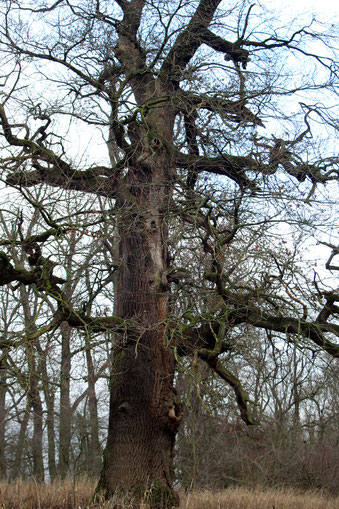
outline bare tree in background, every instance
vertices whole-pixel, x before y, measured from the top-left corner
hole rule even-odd
[[[144,499],[157,508],[171,507],[178,501],[173,489],[173,446],[182,415],[182,405],[173,385],[177,359],[186,356],[200,359],[233,388],[243,420],[249,425],[254,423],[241,381],[222,364],[223,353],[237,347],[233,332],[243,325],[286,334],[286,341],[304,341],[337,357],[339,349],[333,338],[339,331],[333,317],[338,314],[338,293],[313,274],[308,287],[297,285],[296,252],[278,243],[281,233],[271,233],[274,223],[311,225],[307,210],[316,194],[316,186],[338,181],[337,161],[312,139],[313,124],[325,124],[330,132],[335,126],[332,97],[337,68],[332,57],[331,38],[319,35],[315,21],[281,28],[253,5],[214,0],[164,2],[139,0],[95,1],[18,2],[9,0],[2,3],[1,50],[4,56],[3,97],[0,109],[3,148],[1,164],[4,182],[21,193],[47,224],[45,229],[22,241],[31,268],[17,268],[8,251],[0,253],[0,284],[33,285],[38,293],[56,301],[56,310],[49,323],[40,328],[41,335],[67,322],[69,326],[94,333],[111,331],[114,338],[108,439],[98,491],[108,497],[121,493],[128,498]],[[60,213],[56,202],[43,207],[30,196],[30,188],[39,184],[96,195],[98,204],[107,198],[107,207],[97,215],[97,206],[83,212],[83,231],[92,230],[97,223],[114,222],[114,238],[102,238],[102,250],[113,256],[109,281],[116,283],[109,314],[88,314],[91,304],[72,306],[65,289],[73,275],[59,273],[52,256],[44,255],[44,243],[71,231],[74,217]],[[70,124],[77,120],[84,138],[89,128],[104,133],[110,158],[108,164],[94,141],[88,151],[90,161],[75,156]],[[190,253],[192,263],[178,266],[179,248]],[[296,76],[296,67],[301,61],[308,71]],[[188,305],[178,313],[177,298]],[[319,92],[329,102],[324,107],[318,99]],[[338,249],[331,244],[331,264]],[[100,300],[100,290],[89,298]],[[194,295],[204,298],[192,303]],[[60,119],[69,118],[67,126]]]
[[[65,321],[42,337],[39,328],[45,319],[56,311],[54,301],[40,295],[33,287],[20,285],[1,288],[2,308],[0,322],[3,349],[1,356],[2,369],[1,390],[1,431],[3,438],[1,452],[3,475],[11,478],[24,477],[30,474],[38,481],[44,480],[43,454],[46,449],[48,461],[48,472],[50,479],[64,478],[77,473],[72,450],[76,446],[72,440],[75,414],[87,397],[91,420],[90,462],[85,471],[96,477],[100,470],[101,458],[99,441],[95,383],[107,362],[107,355],[99,368],[93,364],[98,358],[94,351],[96,343],[87,334],[84,342]],[[52,247],[54,255],[62,261],[68,274],[72,274],[64,288],[69,301],[82,302],[85,288],[82,288],[80,275],[89,269],[89,262],[93,273],[95,252],[101,247],[96,238],[86,243],[87,250],[83,252],[83,236],[79,235],[74,224],[73,230]],[[8,246],[17,268],[23,268],[28,265],[32,252],[21,240],[31,238],[32,232],[44,226],[39,224],[40,214],[36,210],[31,218],[21,201],[4,205],[1,212],[1,224],[7,240],[3,240],[4,245]],[[31,197],[43,204],[45,199],[51,204],[52,197],[46,188],[39,186]],[[88,377],[83,367],[77,367],[83,349],[88,359]],[[71,200],[64,202],[66,211],[73,207],[77,214],[79,210]],[[60,211],[63,201],[59,192],[54,196]],[[43,431],[47,427],[47,445],[44,441]],[[88,380],[88,387],[78,382],[80,377],[84,381]],[[76,390],[74,378],[78,378]],[[93,280],[92,289],[96,288]],[[101,274],[105,272],[101,266]]]

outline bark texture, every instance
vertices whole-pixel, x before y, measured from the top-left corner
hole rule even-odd
[[[130,320],[133,325],[118,340],[114,355],[114,367],[111,384],[111,395],[108,440],[99,487],[111,497],[115,493],[128,497],[129,502],[134,499],[146,499],[152,507],[170,507],[176,504],[177,500],[172,488],[173,480],[173,451],[176,431],[181,418],[181,408],[178,402],[173,384],[175,361],[173,352],[167,343],[165,332],[169,306],[169,290],[166,276],[168,265],[166,215],[170,190],[168,157],[165,153],[149,155],[148,164],[130,171],[128,179],[129,199],[120,202],[119,247],[119,261],[116,310],[117,316]]]

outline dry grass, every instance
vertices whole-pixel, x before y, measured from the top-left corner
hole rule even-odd
[[[191,494],[181,500],[180,508],[185,509],[339,509],[339,496],[335,498],[329,498],[313,492],[298,493],[291,490],[247,490],[243,488],[230,488],[222,492],[213,493],[212,491]]]
[[[247,490],[243,488],[230,488],[222,492],[205,491],[186,495],[182,494],[181,499],[180,509],[339,509],[339,496],[335,498],[326,496],[315,492],[308,492],[302,493],[289,490]],[[0,509],[84,509],[88,507],[88,503],[94,491],[95,483],[87,480],[74,483],[73,481],[57,482],[50,485],[40,485],[33,482],[18,481],[14,483],[0,482]],[[96,509],[109,509],[111,504],[94,505]]]
[[[81,509],[86,508],[95,488],[95,483],[91,481],[81,481],[76,483],[71,480],[49,484],[38,484],[34,482],[27,482],[19,480],[13,483],[0,482],[0,509]]]

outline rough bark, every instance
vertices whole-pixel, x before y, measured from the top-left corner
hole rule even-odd
[[[135,501],[145,498],[154,507],[172,507],[177,500],[172,488],[173,480],[172,462],[175,436],[181,413],[173,384],[175,361],[173,352],[168,346],[164,332],[168,314],[169,296],[166,274],[168,262],[166,213],[170,191],[168,156],[163,152],[159,157],[152,155],[146,168],[138,168],[129,174],[129,189],[135,199],[120,203],[121,216],[119,228],[119,265],[116,311],[118,317],[131,320],[133,327],[120,337],[115,349],[114,362],[114,372],[112,378],[108,440],[104,458],[104,464],[98,488],[110,497],[116,493]]]

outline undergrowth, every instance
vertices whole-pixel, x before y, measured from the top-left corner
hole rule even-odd
[[[180,509],[339,509],[339,496],[331,497],[323,493],[309,491],[303,492],[286,489],[277,490],[267,489],[249,489],[233,487],[219,492],[207,491],[184,494],[180,494]],[[39,484],[33,481],[29,482],[19,480],[11,483],[3,481],[0,482],[0,509],[87,509],[95,488],[95,482],[89,480],[54,482],[50,484]],[[90,509],[110,509],[111,504],[107,501],[93,505]]]

